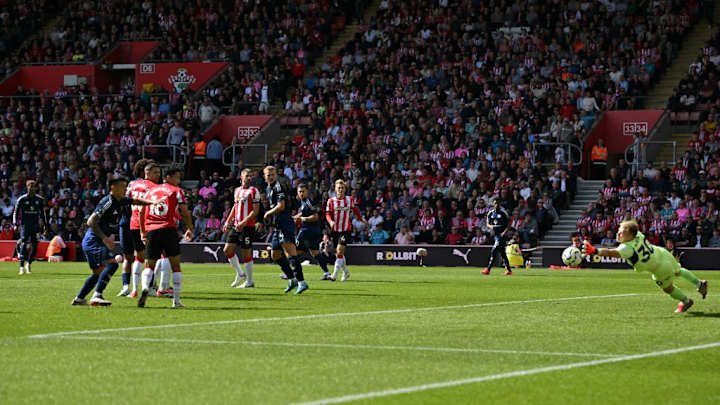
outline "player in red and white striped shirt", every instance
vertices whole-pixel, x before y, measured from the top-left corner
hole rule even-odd
[[[354,198],[346,195],[347,187],[345,183],[342,179],[338,179],[335,183],[335,188],[336,196],[329,199],[326,208],[326,219],[330,226],[331,230],[331,238],[337,249],[335,265],[332,279],[335,279],[340,269],[344,270],[341,281],[345,281],[349,276],[344,255],[346,247],[351,240],[352,220],[353,213],[357,219],[367,224],[367,220],[363,218],[361,213],[355,202]]]
[[[234,204],[221,231],[227,234],[226,241],[223,251],[229,262],[236,271],[236,278],[230,286],[240,288],[254,288],[254,283],[252,277],[253,272],[252,243],[255,238],[255,221],[259,213],[260,195],[258,189],[250,185],[254,173],[249,169],[244,169],[241,173],[241,186],[234,189]],[[243,260],[242,265],[234,250],[239,243]],[[240,284],[241,279],[248,276],[244,283]]]
[[[145,258],[145,245],[144,240],[145,228],[144,224],[145,210],[144,206],[131,205],[130,231],[130,235],[135,255],[134,260],[126,255],[123,265],[123,274],[132,274],[132,291],[129,291],[129,285],[125,283],[127,275],[123,277],[123,287],[118,296],[128,296],[132,298],[137,297],[137,289]],[[133,173],[137,178],[128,184],[126,195],[130,198],[137,199],[144,198],[151,189],[158,185],[161,179],[161,173],[160,168],[153,160],[147,159],[141,159],[135,164]]]

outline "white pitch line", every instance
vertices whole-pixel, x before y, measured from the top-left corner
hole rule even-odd
[[[67,339],[92,340],[111,340],[145,342],[172,343],[205,344],[212,344],[223,345],[232,344],[258,346],[308,347],[321,348],[354,349],[385,350],[397,350],[439,352],[475,353],[516,354],[522,354],[546,356],[561,356],[565,357],[570,356],[593,357],[616,357],[622,355],[616,354],[580,353],[576,352],[555,352],[533,351],[489,349],[463,348],[437,347],[372,345],[340,344],[306,343],[278,342],[246,341],[213,340],[193,339],[155,338],[111,336],[77,336],[59,336],[56,338]]]
[[[219,321],[141,326],[134,327],[99,329],[91,330],[71,331],[43,334],[30,335],[29,338],[45,338],[61,336],[92,334],[98,334],[102,333],[171,328],[184,327],[203,326],[280,321],[300,320],[339,317],[391,314],[443,310],[474,308],[505,305],[580,300],[627,297],[643,295],[644,294],[631,293],[629,294],[621,294],[556,298],[551,298],[528,300],[493,302],[449,306],[427,307],[373,311],[317,314],[280,317],[257,318]]]
[[[389,396],[463,385],[544,373],[620,362],[669,355],[689,351],[720,347],[720,342],[706,344],[646,353],[631,355],[574,363],[530,369],[492,375],[468,378],[428,384],[356,394],[299,403],[294,405],[321,405],[341,403]]]

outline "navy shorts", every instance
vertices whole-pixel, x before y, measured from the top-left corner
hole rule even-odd
[[[20,239],[24,242],[37,243],[38,241],[37,235],[40,232],[39,227],[33,226],[21,226],[20,233]]]
[[[319,228],[301,228],[297,235],[296,242],[298,249],[304,251],[319,250],[319,245],[322,238],[322,234]]]
[[[271,246],[272,250],[282,250],[282,244],[295,242],[295,227],[294,222],[290,221],[288,222],[279,224],[274,230],[272,235],[271,242]]]
[[[493,247],[499,248],[504,250],[506,246],[506,238],[500,235],[495,235],[494,238],[495,242]]]
[[[111,252],[102,241],[102,240],[94,236],[90,236],[86,235],[83,239],[82,244],[82,248],[89,266],[93,270],[100,268],[105,261],[112,258]]]
[[[131,231],[129,225],[123,225],[119,226],[119,237],[121,248],[123,255],[133,255],[135,250]]]

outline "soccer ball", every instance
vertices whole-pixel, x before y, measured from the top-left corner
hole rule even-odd
[[[416,251],[416,253],[417,255],[422,257],[427,256],[428,252],[427,249],[423,248],[418,248]]]
[[[581,250],[574,246],[570,246],[565,249],[562,253],[561,257],[563,262],[569,267],[577,267],[581,265],[582,259],[582,255]]]
[[[118,263],[122,263],[124,261],[124,257],[121,255],[119,254],[115,256],[115,261]]]

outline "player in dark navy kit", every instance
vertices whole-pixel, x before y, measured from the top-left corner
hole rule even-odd
[[[19,230],[20,236],[17,246],[18,256],[20,263],[19,275],[27,274],[31,274],[31,263],[33,262],[37,249],[38,235],[42,230],[41,228],[47,225],[47,219],[45,209],[45,199],[37,194],[38,188],[36,181],[32,180],[27,180],[26,185],[27,193],[20,196],[16,202],[15,208],[13,212],[13,222]],[[43,223],[39,223],[42,217]]]
[[[297,252],[300,257],[306,252],[309,252],[317,261],[324,273],[322,280],[332,280],[332,277],[327,267],[326,259],[324,255],[319,254],[319,245],[323,236],[320,224],[320,213],[318,209],[314,207],[308,195],[308,188],[306,184],[302,183],[297,186],[297,198],[300,203],[299,211],[293,218],[300,227],[296,238]]]
[[[118,233],[120,219],[123,214],[123,208],[132,204],[139,205],[150,205],[154,202],[143,199],[133,199],[125,197],[128,179],[121,176],[112,178],[109,182],[110,194],[101,199],[94,211],[87,221],[88,228],[82,242],[82,248],[92,273],[86,280],[78,294],[70,304],[75,305],[88,305],[85,297],[97,285],[96,291],[89,303],[94,306],[108,306],[112,303],[104,299],[102,294],[110,279],[118,268],[118,264],[112,255],[115,244],[112,236]]]
[[[277,172],[275,166],[267,166],[264,170],[264,176],[267,186],[266,193],[270,208],[264,215],[265,224],[271,223],[274,227],[271,239],[272,258],[280,267],[289,280],[285,291],[286,293],[297,287],[295,294],[300,294],[309,288],[304,278],[300,259],[297,255],[295,240],[295,224],[291,215],[291,205],[290,198],[285,189],[277,180]]]
[[[493,207],[487,214],[487,224],[493,231],[495,242],[491,250],[488,264],[486,269],[481,273],[486,275],[490,274],[491,268],[497,252],[502,259],[506,269],[505,275],[511,275],[512,273],[507,255],[506,254],[506,237],[508,232],[509,216],[505,210],[501,207],[499,198],[496,198],[493,202]]]

